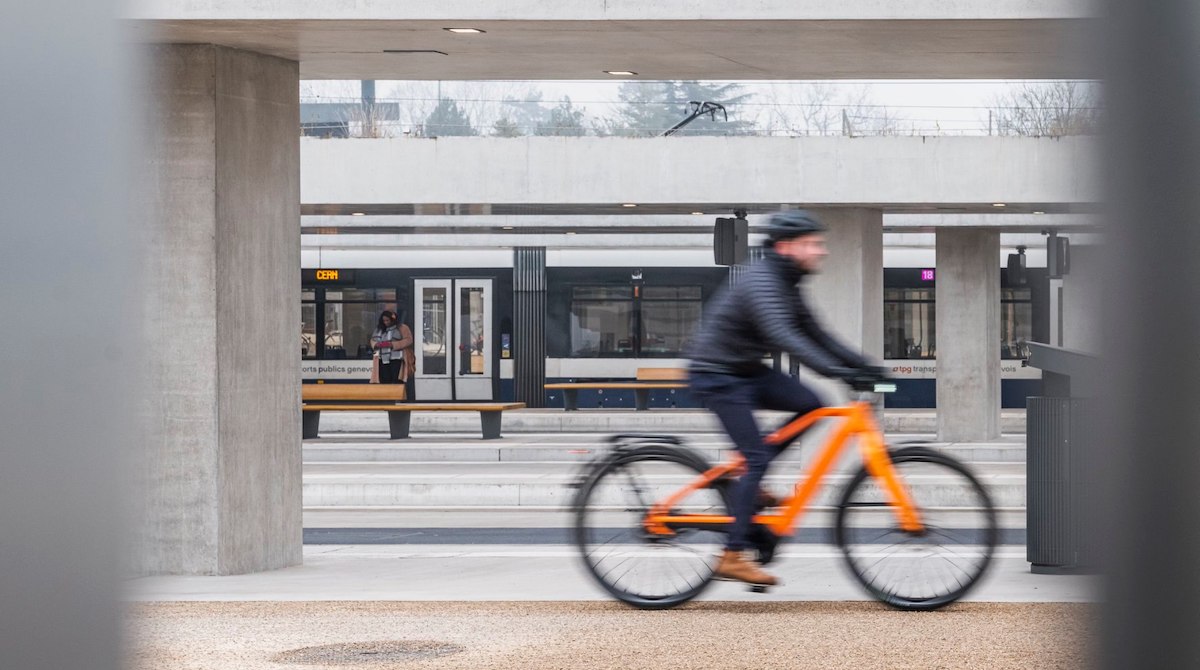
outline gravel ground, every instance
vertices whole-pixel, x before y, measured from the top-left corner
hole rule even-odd
[[[873,603],[787,602],[702,602],[665,612],[641,612],[614,603],[314,602],[171,602],[131,604],[128,619],[131,667],[140,670],[314,670],[320,668],[408,669],[607,668],[735,669],[802,668],[948,668],[1085,668],[1089,606],[1076,604],[966,603],[933,613],[900,613]]]

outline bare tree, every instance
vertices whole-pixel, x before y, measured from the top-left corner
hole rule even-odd
[[[835,83],[812,82],[792,85],[771,85],[765,95],[768,105],[765,125],[769,131],[804,136],[902,134],[902,122],[891,109],[875,103],[869,86],[849,87]]]
[[[990,107],[992,126],[995,133],[1001,135],[1046,136],[1052,137],[1070,135],[1091,134],[1096,133],[1100,119],[1099,95],[1095,86],[1078,82],[1061,81],[1044,83],[1027,83],[995,97]]]
[[[349,125],[350,136],[357,138],[386,138],[396,136],[395,118],[385,112],[388,108],[378,102],[374,104],[365,104],[349,109],[346,114]]]

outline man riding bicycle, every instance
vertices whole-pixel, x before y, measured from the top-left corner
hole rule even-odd
[[[820,374],[860,386],[885,378],[883,369],[870,364],[866,358],[836,340],[818,324],[797,286],[806,275],[818,272],[827,252],[823,226],[810,212],[795,210],[774,214],[769,221],[764,260],[751,267],[738,282],[710,302],[700,327],[688,348],[690,391],[705,407],[716,414],[745,461],[746,472],[733,485],[731,493],[734,522],[728,536],[727,547],[715,571],[716,577],[769,586],[778,582],[753,559],[746,556],[752,519],[758,506],[773,506],[778,501],[759,487],[769,465],[785,447],[766,445],[753,416],[754,409],[784,410],[802,415],[824,406],[815,393],[804,384],[763,364],[763,358],[784,351]]]

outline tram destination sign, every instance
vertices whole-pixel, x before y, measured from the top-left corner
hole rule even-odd
[[[323,269],[310,269],[302,270],[302,283],[306,284],[339,285],[355,284],[355,270],[335,269],[321,268]]]

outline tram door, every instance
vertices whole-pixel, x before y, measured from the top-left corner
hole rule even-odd
[[[414,395],[420,401],[443,400],[493,400],[492,357],[492,279],[430,279],[414,280],[414,314],[418,315],[414,334],[416,361]]]

